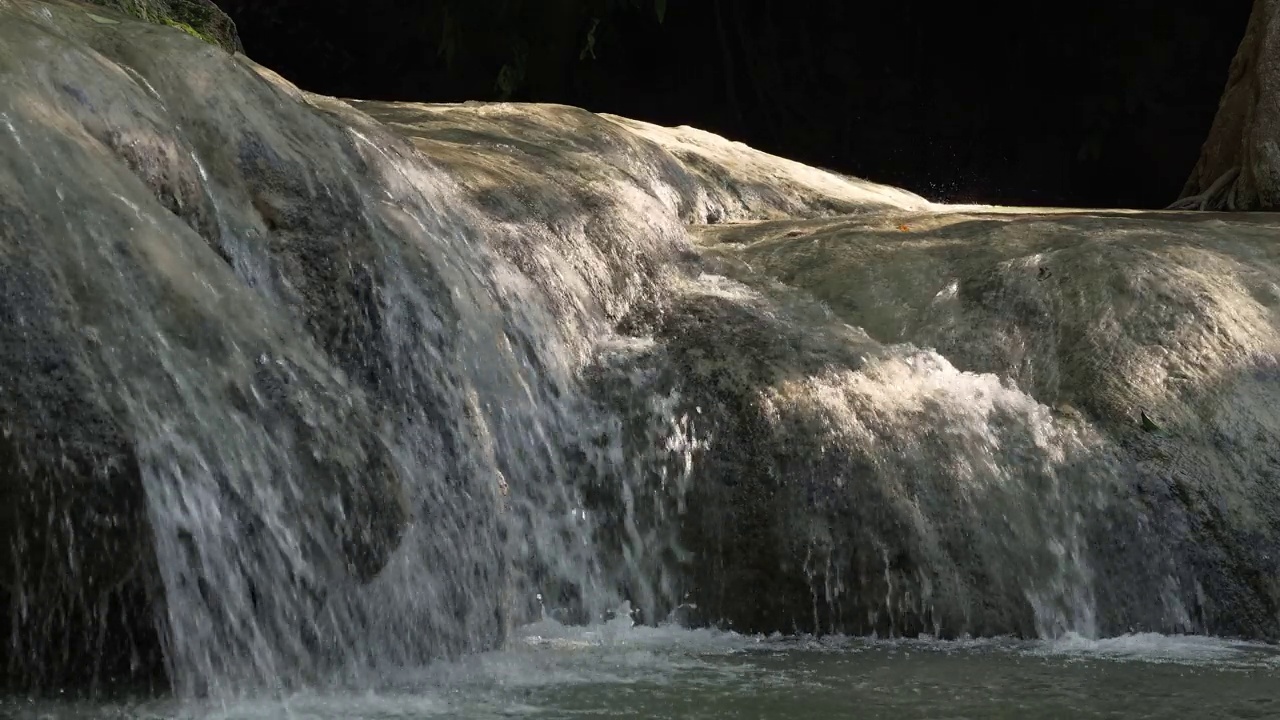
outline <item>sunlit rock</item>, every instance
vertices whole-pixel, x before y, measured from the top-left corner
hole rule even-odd
[[[951,418],[933,437],[962,432],[964,417],[1016,387],[1029,436],[1015,445],[998,434],[1009,419],[981,418],[969,432],[995,454],[985,466],[966,468],[1022,495],[1011,503],[979,503],[965,525],[991,528],[1010,539],[1071,520],[1039,541],[1019,541],[1018,557],[999,560],[1005,569],[1036,557],[1031,547],[1073,539],[1063,547],[1088,574],[1098,631],[1115,634],[1132,627],[1273,637],[1280,631],[1280,588],[1274,581],[1280,560],[1280,364],[1280,224],[1266,216],[1204,218],[1166,213],[961,209],[881,220],[840,219],[704,229],[700,244],[722,262],[721,270],[766,293],[780,281],[822,302],[834,319],[867,332],[867,341],[914,359],[882,399],[846,420],[861,425],[919,397],[918,419],[893,433],[904,461],[921,450],[911,438],[936,416]],[[929,348],[946,360],[927,375],[955,373],[921,397],[914,388],[930,361],[906,348]],[[983,532],[956,547],[952,561],[959,568],[981,553]],[[939,456],[930,492],[911,492],[915,503],[963,479],[937,483],[953,471]],[[1019,572],[1029,578],[1058,561],[1046,557]],[[867,370],[845,382],[865,386],[884,370]],[[936,528],[958,522],[953,509],[931,521]],[[823,432],[833,438],[847,432],[837,427]],[[986,577],[981,586],[999,588],[999,581]],[[809,379],[808,396],[821,392]],[[1042,469],[1056,477],[1036,481]],[[998,376],[1001,385],[981,387]]]

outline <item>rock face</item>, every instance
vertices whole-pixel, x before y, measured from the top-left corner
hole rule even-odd
[[[234,53],[244,51],[234,23],[212,0],[85,0],[91,3],[148,22],[175,28]],[[97,14],[96,22],[110,24],[114,19]]]
[[[264,68],[168,27],[98,20],[79,2],[0,0],[0,589],[0,659],[9,682],[45,688],[154,678],[183,694],[211,694],[353,676],[493,646],[539,606],[589,619],[627,599],[653,621],[685,602],[707,621],[749,630],[1041,635],[1159,630],[1279,637],[1280,333],[1280,257],[1267,219],[938,208],[909,193],[791,163],[690,128],[663,128],[559,106],[350,103],[306,94]]]
[[[1174,207],[1205,210],[1274,210],[1280,208],[1280,132],[1280,3],[1275,0],[1255,0],[1244,37],[1231,64],[1227,81],[1215,119],[1198,161]]]

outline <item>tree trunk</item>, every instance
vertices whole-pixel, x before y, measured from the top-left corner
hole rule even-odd
[[[1228,80],[1215,118],[1199,159],[1178,200],[1170,208],[1209,210],[1280,210],[1280,0],[1255,0],[1244,37],[1231,64]]]

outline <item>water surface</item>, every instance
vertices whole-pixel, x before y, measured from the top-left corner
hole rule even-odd
[[[569,628],[549,621],[524,628],[511,648],[383,678],[378,692],[311,692],[281,697],[195,705],[155,699],[101,703],[7,701],[0,705],[0,716],[49,720],[212,720],[421,720],[429,718],[758,718],[762,719],[905,718],[958,720],[1080,718],[1280,718],[1280,648],[1219,639],[1141,634],[1095,641],[1072,636],[1057,641],[977,640],[953,641],[759,637],[672,628],[632,628],[623,620],[587,628]]]

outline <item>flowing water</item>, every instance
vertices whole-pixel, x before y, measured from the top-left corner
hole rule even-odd
[[[790,637],[751,637],[722,632],[633,626],[619,619],[589,627],[567,627],[548,620],[522,628],[510,649],[485,653],[386,678],[378,688],[358,693],[309,692],[267,699],[199,705],[150,700],[97,703],[12,701],[0,704],[0,717],[29,720],[425,720],[433,718],[583,718],[690,719],[737,718],[815,720],[831,718],[942,719],[1193,718],[1280,718],[1280,648],[1203,637],[1136,634],[1099,641],[1070,636],[1057,641],[975,640],[952,641]]]

